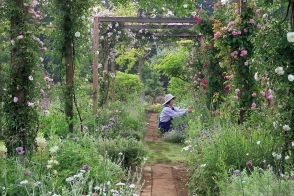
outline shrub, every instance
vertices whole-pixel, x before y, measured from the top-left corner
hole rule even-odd
[[[168,142],[175,143],[183,143],[186,137],[186,133],[185,132],[180,130],[172,129],[172,130],[163,134],[163,139]]]
[[[117,75],[115,79],[115,92],[117,100],[125,101],[132,96],[136,95],[140,94],[139,93],[142,89],[142,83],[138,75],[130,74],[121,72],[117,72]]]
[[[270,170],[265,170],[265,171],[261,169],[255,168],[253,172],[249,175],[246,170],[245,170],[239,174],[235,174],[229,178],[229,181],[221,186],[221,195],[226,195],[237,196],[242,195],[246,196],[257,195],[287,195],[289,196],[294,194],[294,180],[287,177],[284,178],[278,177]]]
[[[190,141],[192,148],[190,152],[190,160],[192,172],[191,177],[190,186],[193,191],[202,194],[215,193],[219,191],[218,184],[225,181],[228,176],[228,171],[237,169],[242,170],[248,167],[248,163],[253,164],[249,167],[255,166],[264,167],[268,164],[274,164],[272,153],[272,149],[278,141],[277,142],[266,127],[249,127],[242,125],[225,124],[224,122],[214,122],[215,126],[202,126],[207,128],[200,130],[193,130],[198,134],[192,133],[195,138]]]
[[[99,139],[97,142],[97,147],[101,155],[102,154],[109,154],[107,155],[113,159],[111,160],[116,160],[121,159],[122,155],[124,157],[123,164],[125,166],[132,166],[139,165],[143,160],[146,153],[142,142],[140,142],[133,138],[128,138],[130,139],[124,138],[119,137],[115,139]]]

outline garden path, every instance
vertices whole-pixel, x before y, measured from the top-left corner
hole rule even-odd
[[[141,192],[141,196],[188,196],[187,186],[186,185],[188,180],[186,167],[182,164],[174,166],[175,165],[165,163],[160,161],[154,164],[147,164],[144,168],[144,172],[143,179],[145,182],[144,186]],[[158,149],[161,153],[165,153],[166,148],[161,148],[163,142],[157,129],[158,115],[157,113],[149,113],[149,127],[144,139],[147,146],[149,142],[154,144],[156,148],[157,147],[162,149]]]

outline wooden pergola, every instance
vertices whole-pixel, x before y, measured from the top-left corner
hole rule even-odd
[[[99,38],[100,30],[99,28],[101,23],[110,23],[115,22],[119,23],[125,29],[131,29],[135,30],[142,29],[165,30],[184,30],[188,32],[174,33],[161,33],[156,32],[152,34],[152,36],[159,37],[166,37],[187,38],[191,38],[199,36],[194,33],[189,33],[188,30],[192,28],[195,24],[195,20],[192,18],[154,18],[132,17],[94,17],[93,40],[93,61],[92,65],[93,73],[93,113],[95,114],[97,113],[97,109],[99,85],[99,73],[98,69],[99,51],[99,44],[100,40]]]

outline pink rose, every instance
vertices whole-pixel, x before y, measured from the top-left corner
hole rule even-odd
[[[249,22],[251,24],[255,24],[255,20],[254,19],[250,19]]]
[[[19,99],[17,98],[19,97],[14,97],[13,100],[14,103],[17,103]]]
[[[242,50],[240,54],[241,57],[247,56],[248,53],[247,50]]]
[[[215,40],[219,39],[220,35],[219,31],[218,33],[217,31],[214,35],[214,39],[217,39]]]
[[[245,33],[249,32],[248,31],[248,28],[244,28],[243,31]]]
[[[251,109],[256,109],[256,105],[257,106],[255,102],[253,102],[251,106]]]
[[[256,92],[252,93],[252,97],[256,97],[258,95],[255,93]]]
[[[248,66],[249,64],[248,60],[247,62],[246,60],[244,63],[245,66]]]
[[[232,31],[232,35],[234,36],[241,35],[241,32],[239,31],[234,31],[236,30]]]

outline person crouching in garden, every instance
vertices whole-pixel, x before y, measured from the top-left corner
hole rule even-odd
[[[171,129],[171,123],[174,117],[181,117],[188,112],[189,113],[193,112],[191,108],[187,109],[180,109],[173,106],[175,98],[172,94],[167,94],[164,98],[163,109],[160,115],[160,118],[158,126],[158,127],[162,133],[167,132]]]

